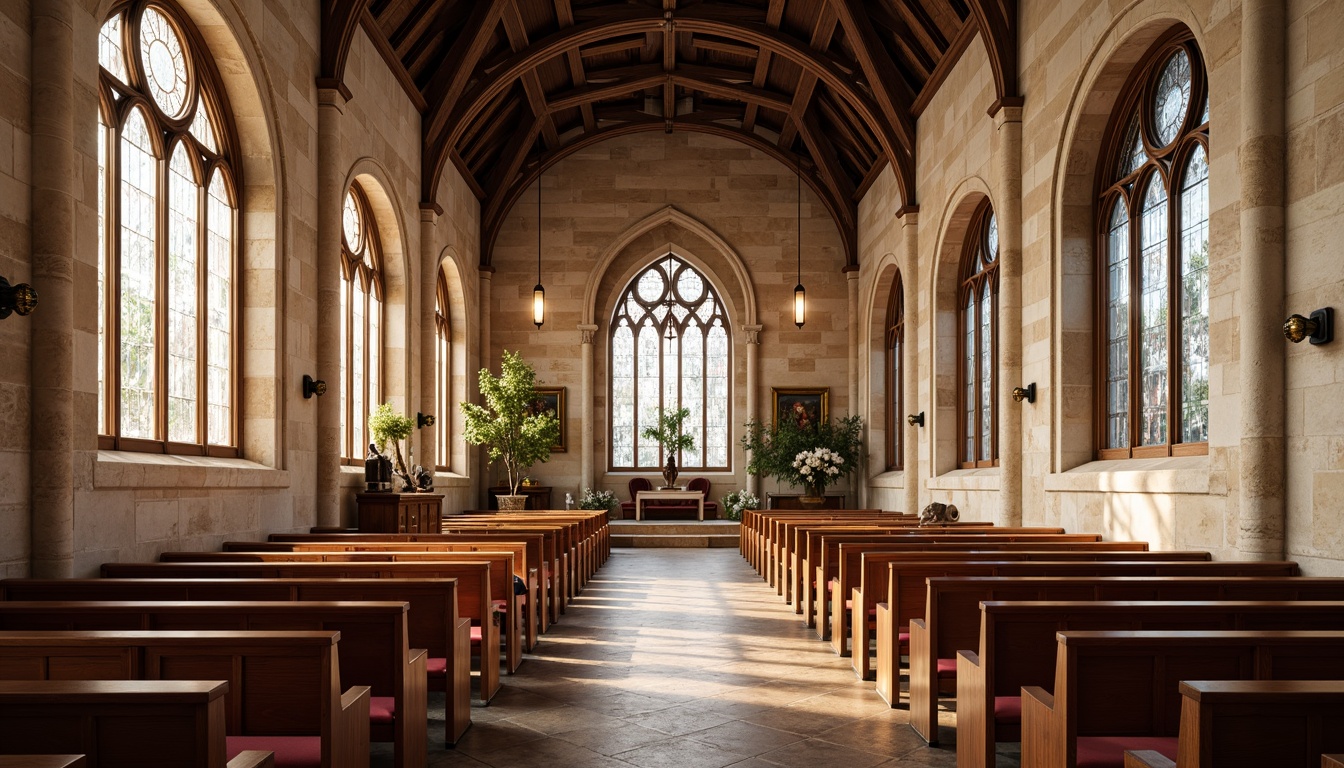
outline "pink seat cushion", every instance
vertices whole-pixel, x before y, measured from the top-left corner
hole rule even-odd
[[[482,643],[483,635],[483,631],[481,627],[477,626],[472,626],[470,629],[470,638],[473,646],[478,646]]]
[[[936,673],[939,678],[956,678],[956,660],[947,658],[938,658],[936,664]]]
[[[908,645],[910,638],[910,634],[907,630],[907,632],[898,632],[898,641],[903,645]]]
[[[370,721],[373,723],[393,723],[395,715],[395,698],[387,696],[372,696],[370,699]]]
[[[227,736],[226,760],[231,760],[243,751],[252,750],[274,751],[276,768],[321,768],[321,741],[319,736]]]
[[[1124,768],[1124,751],[1129,750],[1153,750],[1172,760],[1176,759],[1178,737],[1110,736],[1077,737],[1077,768]]]
[[[998,723],[1021,723],[1022,701],[1020,696],[994,696],[994,720]]]
[[[447,659],[442,657],[436,658],[427,658],[426,669],[429,676],[447,677]]]

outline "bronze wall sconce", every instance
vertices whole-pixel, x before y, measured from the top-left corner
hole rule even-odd
[[[23,283],[11,285],[6,278],[0,276],[0,319],[6,318],[12,313],[16,313],[22,316],[27,316],[35,309],[38,303],[38,294],[29,284]]]
[[[908,415],[906,420],[909,425],[914,426],[923,427],[925,422],[924,412],[919,412],[921,413]]]
[[[1034,404],[1036,396],[1036,386],[1034,382],[1025,387],[1017,386],[1012,391],[1012,397],[1015,401],[1020,403],[1025,399],[1029,404]]]
[[[431,427],[435,425],[436,421],[435,416],[431,414],[426,414],[418,412],[416,417],[417,423],[417,428],[421,428],[429,426]]]
[[[1283,325],[1282,329],[1285,336],[1291,343],[1299,343],[1306,338],[1313,345],[1329,343],[1333,338],[1333,309],[1329,307],[1313,311],[1308,318],[1297,314],[1290,316]]]
[[[327,390],[327,386],[325,380],[315,380],[310,376],[305,374],[302,379],[302,387],[303,397],[309,400],[313,395],[322,396]]]

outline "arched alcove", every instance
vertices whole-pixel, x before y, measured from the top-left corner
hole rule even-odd
[[[866,381],[862,395],[866,405],[864,411],[867,428],[868,462],[866,480],[878,479],[878,486],[884,486],[880,478],[889,471],[886,450],[888,439],[890,402],[886,369],[886,323],[892,298],[892,287],[901,271],[898,257],[892,253],[886,253],[879,259],[866,301],[860,338],[862,347],[860,360],[867,360],[863,371]],[[894,414],[897,430],[903,422],[904,414]],[[908,297],[915,286],[903,284],[903,289]],[[913,340],[913,328],[906,326],[907,339]],[[913,355],[906,354],[904,360],[913,362]]]

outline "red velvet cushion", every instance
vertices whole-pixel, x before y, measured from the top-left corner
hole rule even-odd
[[[243,751],[253,750],[274,751],[276,768],[321,768],[321,741],[319,736],[227,736],[226,741],[227,746],[226,759],[231,760]]]
[[[440,657],[427,658],[426,669],[429,676],[446,677],[447,673],[447,659]]]
[[[939,678],[956,678],[956,660],[947,658],[938,658],[936,664],[936,673]]]
[[[482,627],[478,626],[472,626],[470,629],[470,638],[473,646],[477,646],[482,643],[483,633]]]
[[[395,698],[386,696],[370,696],[370,721],[373,723],[389,723],[393,722],[395,714]]]
[[[1175,761],[1177,753],[1177,737],[1112,736],[1077,737],[1077,768],[1124,768],[1124,751],[1129,750],[1154,750]]]
[[[910,634],[907,630],[907,632],[898,632],[898,642],[904,645],[908,645],[910,638]]]
[[[994,721],[1000,723],[1021,723],[1022,701],[1020,696],[994,696]]]

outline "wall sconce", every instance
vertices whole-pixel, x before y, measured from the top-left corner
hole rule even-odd
[[[923,427],[925,422],[924,412],[919,412],[921,413],[908,415],[906,420],[909,425],[914,426]]]
[[[327,386],[325,380],[315,380],[310,376],[305,374],[302,379],[302,390],[304,399],[310,399],[313,395],[322,396],[327,390]]]
[[[436,422],[434,415],[430,414],[426,414],[418,412],[416,417],[417,423],[417,428],[430,427],[434,426]]]
[[[1012,396],[1013,400],[1020,403],[1025,399],[1029,403],[1034,404],[1036,395],[1036,386],[1034,382],[1024,387],[1019,386],[1014,388],[1012,392]]]
[[[6,278],[0,277],[0,319],[6,318],[12,313],[16,312],[22,316],[27,316],[35,309],[38,303],[38,294],[30,285],[23,283],[11,285]]]
[[[1333,339],[1333,309],[1329,307],[1313,311],[1309,318],[1296,314],[1289,317],[1283,325],[1282,329],[1285,336],[1290,342],[1298,343],[1307,338],[1311,344],[1316,345],[1328,343]]]

